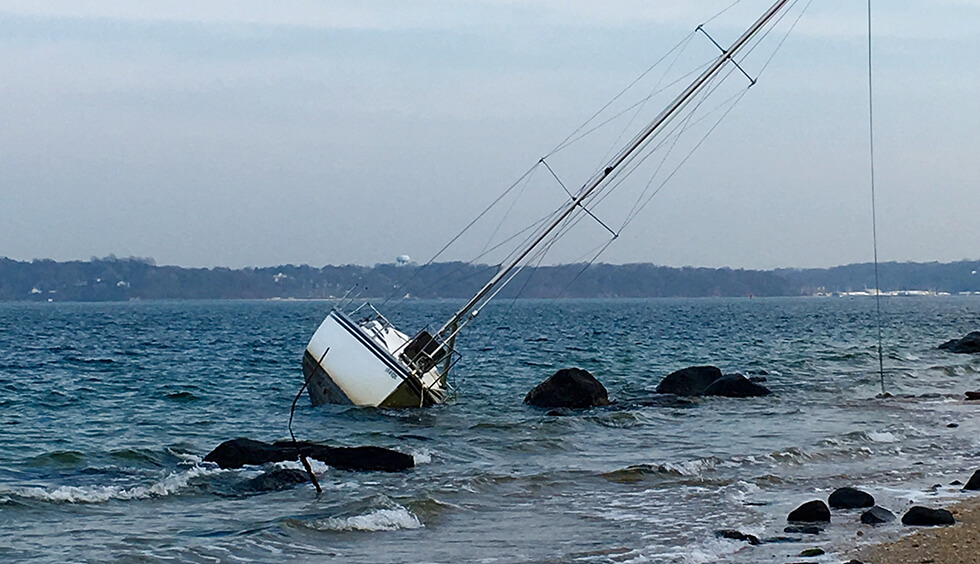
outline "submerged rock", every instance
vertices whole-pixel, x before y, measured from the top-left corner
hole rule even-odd
[[[656,388],[656,393],[663,394],[673,394],[683,396],[700,396],[713,383],[723,377],[721,370],[713,366],[696,366],[682,369],[674,372],[665,377]]]
[[[963,490],[969,490],[971,491],[980,490],[980,470],[977,470],[968,481],[966,485],[963,488]]]
[[[752,545],[758,545],[762,543],[759,538],[753,535],[743,533],[737,530],[725,529],[727,530],[722,530],[716,531],[716,537],[747,542]]]
[[[733,398],[760,397],[770,395],[772,392],[766,387],[752,381],[740,374],[733,374],[731,375],[725,375],[721,378],[714,381],[703,391],[703,395],[708,396],[720,396]]]
[[[822,500],[814,500],[809,502],[805,503],[794,510],[788,515],[787,521],[801,523],[809,523],[830,522],[831,518],[830,510]]]
[[[244,488],[248,491],[255,492],[278,491],[291,488],[299,484],[309,482],[310,478],[305,472],[294,469],[289,469],[277,468],[250,480],[245,483]]]
[[[942,526],[955,524],[955,520],[952,513],[944,509],[933,509],[920,506],[914,506],[906,512],[902,519],[902,523],[909,526]]]
[[[804,524],[798,524],[796,525],[791,525],[784,528],[783,532],[787,533],[796,534],[819,535],[825,530],[820,525]]]
[[[967,398],[968,401],[975,401],[980,400],[980,391],[966,391],[965,394]]]
[[[863,513],[862,514],[860,519],[863,524],[876,525],[893,521],[897,518],[892,512],[882,507],[875,505]]]
[[[399,471],[414,467],[414,460],[412,456],[385,448],[369,446],[357,447],[330,447],[308,442],[276,442],[271,444],[246,438],[240,438],[223,442],[207,455],[203,460],[216,463],[220,468],[239,468],[245,465],[259,465],[290,460],[297,460],[300,454],[320,461],[335,468],[346,470],[371,470],[392,472]]]
[[[608,393],[604,386],[591,374],[587,371],[579,368],[568,368],[560,370],[534,388],[526,396],[523,402],[537,407],[554,408],[585,408],[609,405]]]
[[[831,508],[840,509],[853,509],[871,507],[875,505],[875,501],[873,496],[863,491],[850,487],[844,487],[836,490],[829,496],[828,503]]]
[[[939,349],[947,350],[953,353],[962,354],[969,354],[980,353],[980,331],[974,331],[959,339],[954,339],[946,342],[938,346]]]

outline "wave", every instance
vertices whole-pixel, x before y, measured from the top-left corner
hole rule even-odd
[[[192,480],[204,476],[218,474],[227,471],[203,466],[195,466],[187,470],[173,472],[153,484],[129,487],[92,485],[88,486],[62,486],[52,489],[36,487],[23,487],[0,490],[0,498],[18,498],[53,503],[87,504],[96,503],[103,503],[115,500],[125,501],[165,497],[176,494],[189,487]]]
[[[167,400],[179,403],[184,403],[196,401],[200,398],[191,392],[187,391],[181,391],[167,394],[163,397]]]
[[[621,483],[629,483],[642,481],[703,479],[704,474],[714,469],[721,463],[720,459],[713,457],[707,457],[694,460],[674,463],[670,462],[659,464],[647,464],[633,465],[602,474],[602,476],[608,480]]]
[[[84,453],[77,451],[53,451],[30,458],[26,461],[29,466],[45,466],[54,465],[58,466],[69,465],[78,465],[86,459]]]
[[[342,517],[329,517],[315,521],[309,525],[312,529],[330,531],[392,531],[406,529],[418,529],[424,527],[420,519],[406,508],[401,506],[377,509],[364,514]]]
[[[68,356],[63,359],[70,363],[86,365],[114,364],[116,361],[110,358],[101,357],[95,358],[91,358],[76,356]]]

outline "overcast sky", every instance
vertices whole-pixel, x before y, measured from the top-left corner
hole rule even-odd
[[[136,2],[125,0],[0,0],[0,256],[65,260],[107,255],[154,257],[161,264],[235,267],[303,263],[311,265],[390,262],[400,254],[424,262],[511,182],[651,64],[731,1],[606,0],[252,0]],[[872,260],[871,207],[868,165],[866,5],[852,0],[815,0],[770,66],[696,156],[603,255],[602,261],[757,268],[824,266]],[[875,35],[878,223],[881,260],[947,261],[980,258],[980,63],[980,0],[890,0],[876,2]],[[707,25],[719,42],[729,43],[771,2],[748,0]],[[444,258],[468,260],[481,248],[460,246]],[[580,256],[570,251],[549,256],[546,262],[568,262]],[[714,49],[698,35],[696,48]]]

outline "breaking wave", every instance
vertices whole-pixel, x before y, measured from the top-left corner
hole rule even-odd
[[[225,470],[196,466],[184,471],[173,472],[153,484],[127,487],[94,485],[90,486],[62,486],[52,489],[33,487],[12,488],[0,492],[0,498],[11,497],[54,503],[86,504],[95,503],[103,503],[115,500],[134,500],[164,497],[176,494],[190,487],[192,481],[196,478],[225,472]]]

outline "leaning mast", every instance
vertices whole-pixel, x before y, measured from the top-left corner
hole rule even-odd
[[[665,108],[659,115],[642,130],[602,169],[587,181],[572,200],[550,224],[510,262],[500,268],[485,286],[446,322],[437,333],[440,337],[452,339],[467,319],[467,315],[471,319],[479,313],[478,305],[486,298],[486,302],[493,297],[492,290],[510,281],[509,275],[514,275],[522,268],[521,263],[579,207],[591,196],[607,186],[621,166],[628,163],[643,146],[682,109],[730,62],[734,63],[734,56],[792,0],[778,0],[698,77]]]

